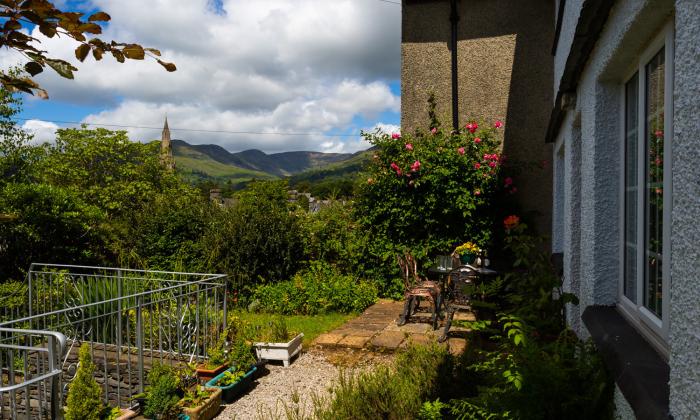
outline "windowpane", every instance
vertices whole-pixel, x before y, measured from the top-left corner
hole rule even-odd
[[[637,237],[638,175],[638,74],[635,74],[625,87],[625,192],[624,229],[625,241],[624,254],[624,295],[636,304],[637,282],[637,256],[638,242]]]
[[[645,214],[645,236],[646,260],[644,278],[644,305],[661,319],[662,313],[662,285],[664,280],[662,272],[663,260],[663,213],[664,179],[663,175],[664,157],[664,81],[665,72],[664,51],[663,49],[646,65],[645,90],[645,133],[646,145]]]

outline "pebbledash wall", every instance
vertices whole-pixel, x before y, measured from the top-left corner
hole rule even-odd
[[[562,125],[554,132],[553,233],[553,251],[563,255],[565,289],[579,295],[580,305],[568,307],[568,322],[582,338],[591,335],[580,317],[588,306],[618,306],[620,301],[621,261],[621,188],[623,95],[621,90],[631,69],[654,38],[670,25],[673,35],[673,63],[667,63],[667,72],[673,73],[672,191],[670,246],[670,273],[669,326],[667,337],[655,337],[646,330],[642,335],[670,366],[668,411],[676,419],[700,419],[700,0],[616,0],[611,8],[604,26],[589,57],[582,66],[574,101],[564,112]],[[566,0],[565,5],[554,64],[554,90],[559,89],[579,17],[588,0]],[[618,387],[615,400],[621,417],[632,413]],[[645,413],[635,410],[635,415],[643,419]],[[634,324],[635,331],[644,329]]]
[[[554,34],[554,7],[552,1],[536,0],[456,0],[456,7],[459,18],[457,27],[458,91],[459,126],[464,126],[468,119],[482,119],[490,124],[498,118],[505,122],[503,153],[511,160],[531,163],[537,170],[530,170],[526,176],[516,177],[518,200],[542,233],[548,233],[551,222],[551,146],[543,142],[551,107],[553,58],[550,52]],[[446,129],[452,126],[452,93],[450,0],[403,0],[402,20],[401,128],[404,133],[412,133],[419,128],[428,131],[428,97],[431,92],[436,96],[438,114]]]

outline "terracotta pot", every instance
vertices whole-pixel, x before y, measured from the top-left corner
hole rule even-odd
[[[196,370],[197,378],[202,382],[206,382],[212,379],[220,374],[227,369],[228,366],[225,363],[213,369],[207,369],[205,364],[201,365],[197,366]]]

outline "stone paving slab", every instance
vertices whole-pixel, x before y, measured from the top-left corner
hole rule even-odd
[[[346,336],[336,344],[339,346],[353,348],[360,349],[364,348],[367,343],[370,339],[370,337],[364,336]]]
[[[403,332],[397,331],[383,331],[371,340],[371,346],[382,349],[394,350],[398,348],[405,339],[407,335]]]
[[[405,347],[411,343],[424,344],[435,342],[442,331],[444,319],[439,328],[433,332],[430,322],[430,314],[421,312],[411,317],[410,322],[402,326],[397,326],[397,320],[403,309],[403,302],[382,300],[366,310],[358,317],[349,321],[330,333],[320,335],[313,344],[323,347],[329,347],[358,349],[367,348],[382,351],[392,351]],[[460,354],[466,347],[466,338],[460,337],[466,329],[453,326],[450,332],[450,338],[444,345],[448,346],[453,354]],[[474,320],[473,314],[469,313],[458,312],[453,319],[460,320]]]

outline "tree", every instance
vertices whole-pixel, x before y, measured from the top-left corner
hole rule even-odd
[[[104,410],[104,406],[102,402],[102,391],[98,383],[95,381],[94,376],[96,367],[92,360],[89,345],[85,343],[81,345],[79,353],[79,366],[75,377],[69,387],[67,399],[67,408],[65,414],[65,420],[101,420]]]
[[[42,149],[34,147],[30,144],[33,136],[16,125],[14,117],[21,112],[22,98],[15,95],[5,88],[0,88],[0,184],[7,182],[31,182],[30,172],[42,155]],[[13,68],[7,73],[18,78],[22,73],[21,69]]]
[[[100,61],[107,52],[122,64],[126,59],[141,60],[148,56],[154,59],[168,71],[176,71],[176,66],[159,58],[161,54],[156,48],[145,48],[138,44],[103,40],[97,37],[87,38],[102,33],[102,28],[98,22],[108,22],[111,18],[106,12],[98,11],[86,17],[84,13],[63,11],[55,7],[50,0],[0,0],[0,17],[4,21],[0,29],[0,46],[17,51],[30,60],[23,67],[32,76],[39,74],[48,66],[64,78],[73,79],[76,68],[65,60],[49,57],[46,52],[31,44],[40,42],[40,40],[23,32],[23,25],[37,26],[40,32],[47,37],[64,36],[71,38],[80,44],[75,49],[75,57],[82,62],[91,52],[96,61]],[[32,94],[36,93],[43,98],[48,98],[47,93],[29,76],[11,74],[0,74],[0,81],[4,87],[12,91],[21,91]]]

